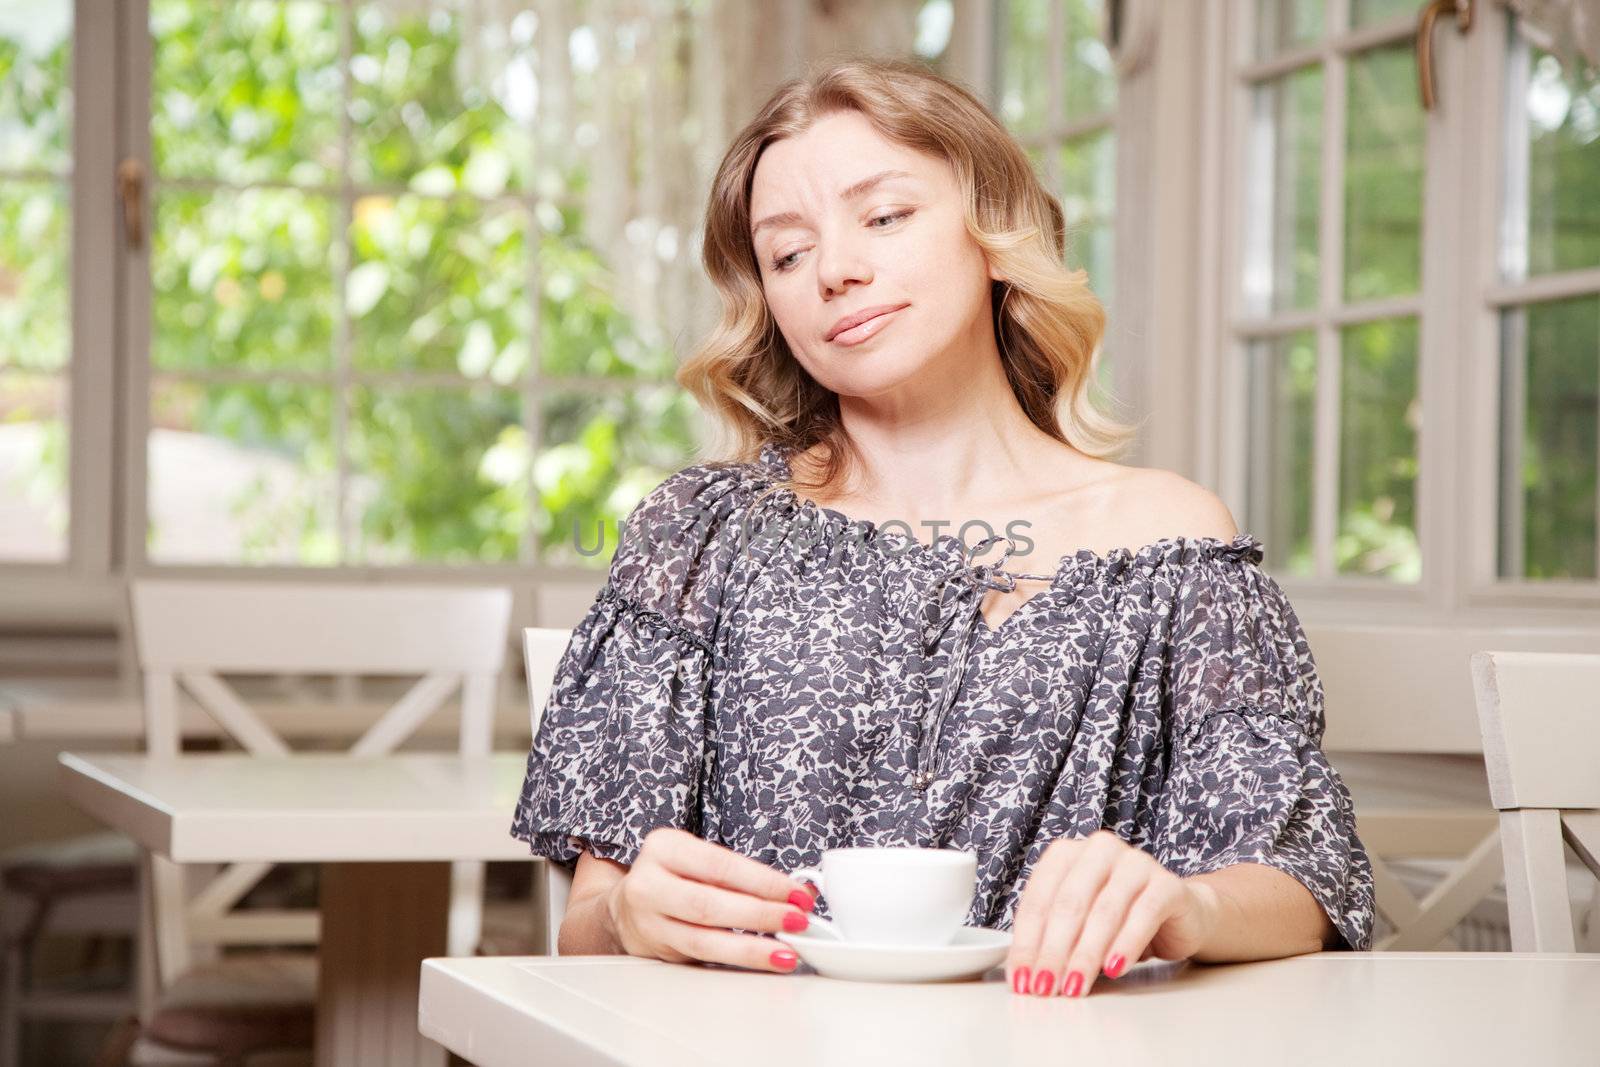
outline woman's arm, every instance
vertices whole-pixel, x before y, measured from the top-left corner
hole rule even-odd
[[[1213,961],[1275,958],[1317,951],[1327,946],[1331,933],[1311,892],[1300,885],[1299,896],[1282,882],[1296,880],[1274,868],[1248,861],[1203,874],[1180,878],[1148,853],[1103,829],[1083,838],[1057,839],[1045,849],[1023,889],[1013,925],[1013,939],[1005,970],[1017,993],[1087,995],[1101,972],[1114,979],[1143,957]]]
[[[1269,959],[1324,950],[1340,943],[1338,931],[1309,890],[1297,879],[1273,867],[1247,862],[1186,878],[1210,915],[1204,926],[1210,931],[1193,959],[1212,962]]]
[[[597,857],[585,850],[579,856],[569,894],[568,902],[557,937],[559,952],[561,956],[626,954],[611,925],[605,898],[611,888],[624,877],[629,868],[618,862]]]

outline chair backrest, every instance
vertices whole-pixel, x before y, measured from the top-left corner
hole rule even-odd
[[[1371,862],[1377,911],[1391,929],[1374,939],[1377,950],[1418,951],[1458,948],[1453,930],[1497,885],[1502,865],[1496,815],[1485,793],[1474,787],[1479,742],[1465,667],[1483,633],[1419,627],[1382,627],[1368,623],[1308,623],[1305,628],[1326,697],[1326,727],[1323,746],[1355,795],[1358,830]],[[1391,863],[1416,860],[1448,865],[1438,882],[1420,896]],[[1425,753],[1442,777],[1439,781],[1396,780],[1395,765]]]
[[[557,667],[570,642],[572,630],[568,628],[550,628],[528,627],[523,630],[523,646],[530,707],[530,721],[533,735],[537,734],[543,710],[548,700]]]
[[[571,629],[529,627],[523,630],[523,645],[529,695],[532,734],[535,738],[551,690],[555,671],[572,637]],[[541,902],[541,917],[550,955],[557,956],[557,938],[570,892],[572,877],[565,869],[551,861],[538,864],[535,877],[543,879],[535,895]]]
[[[1473,710],[1474,700],[1468,664],[1473,653],[1485,648],[1532,651],[1587,652],[1595,647],[1594,629],[1562,628],[1512,630],[1507,628],[1379,625],[1368,622],[1320,622],[1307,622],[1305,630],[1326,695],[1327,719],[1323,748],[1332,752],[1481,754],[1482,742]]]
[[[130,583],[130,616],[144,683],[145,740],[149,754],[180,759],[179,686],[249,753],[262,756],[291,756],[290,746],[220,677],[229,673],[423,676],[349,749],[354,756],[391,753],[454,694],[460,691],[459,751],[466,756],[487,756],[491,750],[495,697],[509,637],[511,594],[504,588],[384,585],[380,587],[140,578]],[[191,944],[317,942],[319,926],[315,912],[229,913],[273,866],[267,863],[232,864],[192,894],[179,864],[152,856],[151,875],[159,981],[165,984],[189,967]],[[482,862],[453,863],[449,943],[451,954],[466,954],[477,941],[481,926]]]
[[[133,628],[145,684],[148,750],[153,754],[178,754],[176,687],[180,683],[239,744],[257,754],[288,754],[288,746],[256,716],[218,676],[223,673],[423,675],[422,679],[351,748],[354,755],[391,752],[460,687],[464,696],[460,741],[462,754],[488,754],[491,745],[494,690],[505,656],[512,597],[504,588],[415,586],[352,587],[312,584],[140,579],[131,584]]]
[[[1485,651],[1474,654],[1471,663],[1492,802],[1499,811],[1513,951],[1573,952],[1577,942],[1563,845],[1564,841],[1596,878],[1600,879],[1600,692],[1600,654]]]

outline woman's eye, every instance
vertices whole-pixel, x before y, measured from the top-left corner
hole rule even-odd
[[[868,221],[869,228],[884,229],[888,227],[875,225],[879,223],[897,221],[910,215],[914,212],[910,210],[902,211],[876,217]],[[791,253],[771,262],[771,268],[774,272],[781,273],[785,272],[793,265],[788,263],[797,253]]]

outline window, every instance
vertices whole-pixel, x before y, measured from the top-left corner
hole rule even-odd
[[[1308,577],[1359,576],[1412,584],[1422,575],[1416,504],[1420,404],[1418,346],[1425,127],[1415,84],[1408,4],[1355,4],[1348,13],[1357,21],[1347,32],[1321,20],[1343,4],[1257,0],[1254,51],[1242,73],[1249,97],[1241,304],[1244,315],[1238,333],[1248,360],[1250,448],[1248,509],[1278,573]],[[1367,30],[1382,19],[1388,28],[1377,36]]]
[[[0,615],[28,627],[41,612],[110,621],[128,573],[368,575],[378,568],[426,577],[511,576],[553,591],[590,589],[614,550],[618,523],[648,490],[694,455],[702,429],[696,406],[672,379],[685,348],[704,335],[720,310],[699,264],[699,216],[715,163],[759,88],[799,70],[807,59],[773,38],[753,5],[723,1],[510,0],[136,0],[109,6],[66,0],[0,1],[0,576],[9,584]],[[875,37],[948,73],[980,54],[955,35],[951,0],[927,0],[873,18]],[[844,9],[806,12],[834,33],[860,27]]]
[[[0,562],[61,563],[69,555],[69,418],[71,345],[69,285],[72,116],[72,6],[70,0],[51,0],[28,5],[0,4]]]
[[[606,270],[610,259],[664,261],[685,256],[662,210],[594,171],[595,161],[648,168],[643,193],[680,195],[667,173],[690,173],[682,123],[662,122],[645,137],[647,94],[663,94],[662,115],[687,111],[680,56],[687,41],[690,6],[678,3],[661,17],[606,25],[615,5],[510,4],[481,19],[481,6],[432,2],[150,0],[153,239],[146,501],[150,561],[178,564],[582,563],[637,496],[682,463],[694,445],[693,404],[670,382],[677,356],[658,316]],[[589,234],[621,224],[629,247],[598,248]],[[601,61],[618,64],[615,85],[598,84]],[[593,228],[584,217],[598,209],[622,213]]]
[[[1483,4],[1469,36],[1441,18],[1434,39],[1439,107],[1421,109],[1415,53],[1416,5],[1403,2],[1236,0],[1229,17],[1249,31],[1232,35],[1234,145],[1233,308],[1227,341],[1230,404],[1218,432],[1232,439],[1227,466],[1250,529],[1262,537],[1274,572],[1306,590],[1394,595],[1434,605],[1514,608],[1593,604],[1600,590],[1597,484],[1600,432],[1600,78],[1563,67],[1528,38],[1505,8]]]
[[[1600,408],[1600,76],[1563,70],[1558,60],[1513,31],[1507,40],[1504,144],[1497,283],[1488,297],[1499,313],[1500,394],[1497,576],[1504,579],[1592,581],[1600,577],[1600,496],[1600,432],[1596,432]]]
[[[1103,0],[1002,0],[997,114],[1024,146],[1046,186],[1060,199],[1068,228],[1066,261],[1070,267],[1087,269],[1091,287],[1109,308],[1114,298],[1112,242],[1116,195],[1115,113],[1117,90],[1114,66],[1102,33]]]

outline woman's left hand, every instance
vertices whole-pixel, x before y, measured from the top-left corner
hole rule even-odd
[[[1038,995],[1086,996],[1102,969],[1112,979],[1125,971],[1129,962],[1155,956],[1165,959],[1185,959],[1201,949],[1215,925],[1216,895],[1209,888],[1171,873],[1149,854],[1104,829],[1085,838],[1056,840],[1045,849],[1023,889],[1013,925],[1013,943],[1004,966],[1014,992]]]

